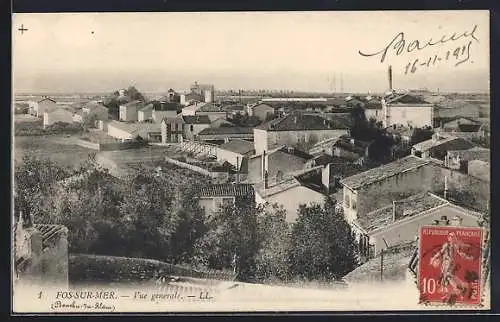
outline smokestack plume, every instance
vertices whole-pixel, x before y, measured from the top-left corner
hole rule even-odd
[[[389,89],[392,93],[393,89],[393,85],[392,72],[392,67],[393,66],[389,65],[388,70],[388,75],[389,85]]]

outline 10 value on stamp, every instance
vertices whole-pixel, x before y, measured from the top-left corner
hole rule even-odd
[[[425,226],[420,229],[419,240],[419,263],[418,282],[420,298],[419,303],[424,304],[460,305],[475,306],[481,304],[481,282],[482,242],[482,232],[481,228],[431,226]]]

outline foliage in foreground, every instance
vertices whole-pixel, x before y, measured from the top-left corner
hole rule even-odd
[[[234,271],[241,281],[284,281],[297,279],[316,280],[330,280],[340,278],[356,266],[355,245],[349,226],[329,199],[324,206],[314,204],[300,206],[297,223],[291,226],[285,221],[286,214],[282,207],[267,204],[256,206],[252,198],[239,200],[236,204],[226,206],[212,214],[207,214],[199,205],[197,193],[205,181],[198,175],[180,177],[175,169],[165,168],[163,175],[142,166],[130,179],[120,180],[110,175],[107,170],[97,166],[91,157],[77,169],[62,168],[52,161],[26,157],[15,172],[15,210],[16,216],[22,211],[28,221],[31,213],[35,223],[53,223],[65,225],[69,230],[69,252],[156,259],[174,264],[186,263],[207,268]]]

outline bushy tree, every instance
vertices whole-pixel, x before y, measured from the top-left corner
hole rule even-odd
[[[272,281],[285,281],[289,276],[289,266],[290,266],[288,254],[290,241],[290,228],[286,220],[286,212],[283,207],[276,204],[266,205],[263,209],[259,211],[258,220],[258,237],[260,244],[259,250],[256,256],[256,276],[258,280],[263,282]]]
[[[354,238],[349,225],[345,220],[340,212],[336,210],[335,203],[332,199],[327,199],[323,207],[317,204],[313,204],[309,206],[301,205],[298,211],[298,216],[297,221],[292,229],[290,254],[291,272],[298,277],[313,280],[313,279],[326,280],[339,279],[355,268],[357,263],[356,254],[356,246]]]
[[[15,193],[14,204],[14,212],[17,217],[21,211],[23,213],[25,222],[29,221],[32,215],[35,222],[41,222],[50,221],[51,211],[53,204],[52,196],[55,194],[57,182],[71,175],[71,170],[63,167],[54,162],[49,159],[39,159],[30,155],[26,155],[19,164],[16,164],[14,176]]]
[[[254,280],[255,274],[255,255],[258,249],[257,230],[257,213],[258,209],[254,207],[254,203],[249,199],[235,204],[222,206],[219,210],[214,213],[209,215],[207,219],[207,226],[208,230],[204,236],[199,240],[196,246],[196,253],[194,259],[199,264],[217,269],[235,269],[238,280],[249,281]]]

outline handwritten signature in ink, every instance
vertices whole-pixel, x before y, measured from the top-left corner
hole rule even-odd
[[[386,59],[389,53],[395,54],[397,56],[422,50],[426,48],[452,42],[459,40],[471,39],[468,46],[469,50],[473,39],[479,43],[479,39],[476,37],[476,33],[478,26],[474,24],[472,30],[459,33],[455,32],[451,35],[444,35],[438,40],[430,39],[426,41],[416,40],[410,41],[405,38],[405,32],[399,32],[385,47],[378,51],[373,53],[366,53],[358,50],[359,54],[365,57],[371,57],[380,55],[380,62],[383,63]]]

